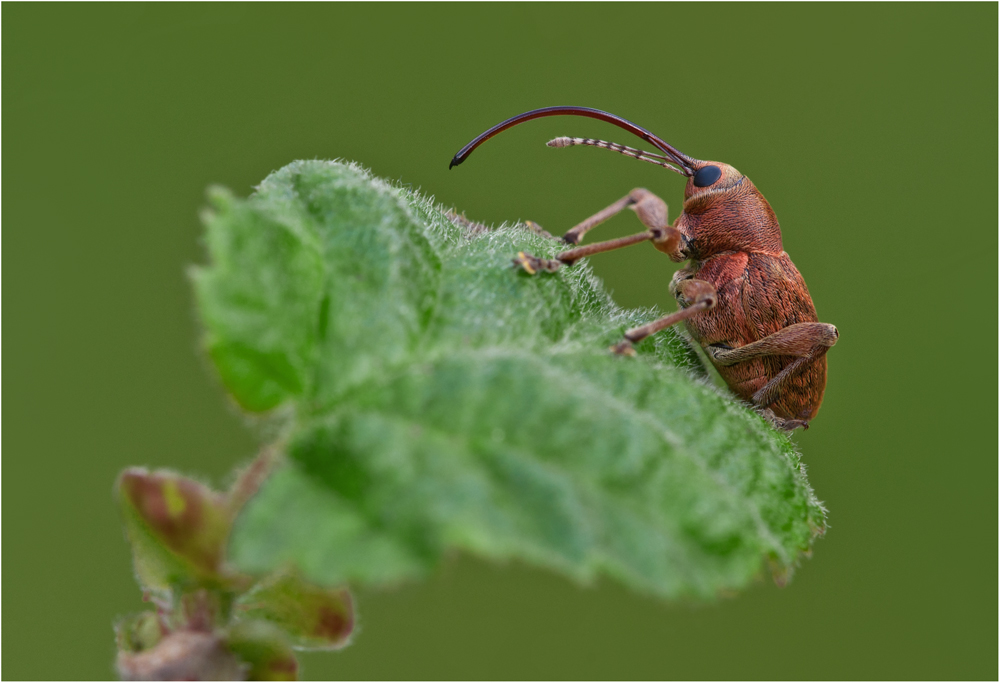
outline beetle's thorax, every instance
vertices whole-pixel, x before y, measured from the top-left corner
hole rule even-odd
[[[734,251],[779,254],[783,251],[780,229],[777,219],[768,202],[747,177],[740,175],[725,186],[717,188],[697,188],[689,181],[685,191],[685,200],[683,210],[674,225],[686,238],[685,248],[688,258],[703,259],[719,253]]]

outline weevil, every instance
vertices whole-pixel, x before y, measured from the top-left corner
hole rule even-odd
[[[634,343],[683,320],[692,338],[700,345],[732,392],[761,409],[777,427],[787,430],[806,428],[819,411],[826,384],[828,350],[840,336],[835,326],[819,322],[807,285],[783,248],[779,224],[771,206],[749,179],[727,163],[697,160],[682,153],[646,129],[613,114],[585,107],[559,106],[533,110],[503,121],[472,140],[453,157],[449,169],[464,162],[479,145],[502,131],[529,120],[547,116],[568,115],[595,118],[627,130],[660,150],[656,153],[591,138],[558,137],[547,144],[552,147],[589,146],[604,148],[669,169],[686,177],[683,211],[670,225],[666,203],[647,189],[639,188],[570,229],[561,239],[573,247],[556,255],[555,259],[543,259],[521,252],[513,262],[532,276],[542,271],[553,272],[584,257],[648,241],[676,262],[690,261],[672,277],[670,289],[680,309],[653,322],[626,331],[622,342],[611,348],[617,354],[634,355]],[[634,235],[578,247],[586,232],[626,208],[633,210],[646,229]]]

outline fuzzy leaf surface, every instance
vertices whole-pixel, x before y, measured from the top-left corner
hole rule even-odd
[[[242,570],[261,574],[290,564],[317,585],[392,583],[425,575],[452,549],[495,560],[517,559],[587,581],[603,574],[662,597],[709,597],[743,587],[767,566],[786,576],[825,525],[825,512],[812,493],[792,442],[750,409],[710,386],[699,360],[679,331],[670,329],[638,345],[636,358],[615,357],[607,351],[626,329],[659,316],[654,310],[623,310],[615,305],[585,262],[533,277],[514,271],[510,259],[520,251],[551,258],[561,246],[518,225],[487,229],[459,221],[419,193],[392,186],[353,164],[312,161],[294,163],[270,175],[246,201],[216,190],[206,220],[209,263],[193,273],[207,347],[225,384],[244,409],[282,416],[289,463],[272,476],[236,520],[229,557]]]

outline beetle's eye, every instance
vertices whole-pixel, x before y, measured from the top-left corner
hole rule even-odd
[[[722,173],[721,169],[716,166],[710,165],[704,167],[697,171],[693,178],[693,182],[696,187],[707,187],[712,185],[721,177]]]

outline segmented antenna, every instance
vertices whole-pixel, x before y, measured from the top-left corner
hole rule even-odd
[[[645,161],[668,169],[686,176],[686,172],[672,165],[667,157],[617,143],[588,138],[558,137],[546,143],[550,147],[565,147],[582,145],[591,146],[612,150],[629,157]]]

